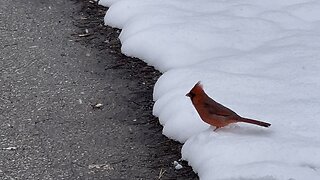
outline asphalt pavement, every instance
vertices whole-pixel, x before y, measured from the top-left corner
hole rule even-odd
[[[161,127],[151,113],[152,107],[152,86],[160,73],[138,60],[133,60],[123,56],[119,51],[118,30],[103,26],[103,14],[105,9],[98,7],[94,1],[42,0],[0,0],[0,179],[9,180],[60,179],[197,179],[190,167],[186,167],[182,170],[175,170],[171,162],[180,158],[180,144],[166,138],[161,133]]]

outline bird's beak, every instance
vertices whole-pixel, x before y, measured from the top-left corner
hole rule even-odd
[[[186,96],[191,97],[190,93],[187,93]]]

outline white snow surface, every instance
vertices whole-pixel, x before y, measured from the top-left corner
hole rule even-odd
[[[105,17],[105,24],[123,29],[120,35],[122,51],[126,55],[140,58],[163,73],[154,87],[154,115],[158,117],[163,127],[163,134],[184,144],[182,150],[182,158],[187,160],[202,180],[320,180],[320,14],[320,1],[310,0],[100,0],[100,4],[110,6]],[[214,132],[212,128],[201,120],[190,101],[185,95],[200,79],[208,95],[217,101],[230,108],[242,116],[262,120],[273,124],[269,129],[242,123],[231,125]]]

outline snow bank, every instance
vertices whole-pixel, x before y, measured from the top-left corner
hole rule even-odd
[[[267,1],[257,0],[152,0],[100,0],[100,4],[111,6],[105,17],[106,24],[123,29],[120,36],[123,54],[140,58],[164,73],[155,85],[154,94],[154,115],[158,117],[164,127],[163,132],[166,136],[184,143],[182,155],[199,175],[202,180],[223,179],[233,180],[252,179],[272,179],[276,180],[301,179],[316,180],[320,179],[320,74],[320,2],[308,0],[271,0]],[[232,125],[215,132],[199,118],[190,101],[185,95],[199,79],[204,85],[205,91],[215,100],[229,107],[242,116],[264,120],[273,124],[269,129],[243,124]]]

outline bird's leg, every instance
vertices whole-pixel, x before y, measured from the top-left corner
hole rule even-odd
[[[216,132],[220,127],[216,126],[214,130],[212,130]]]

